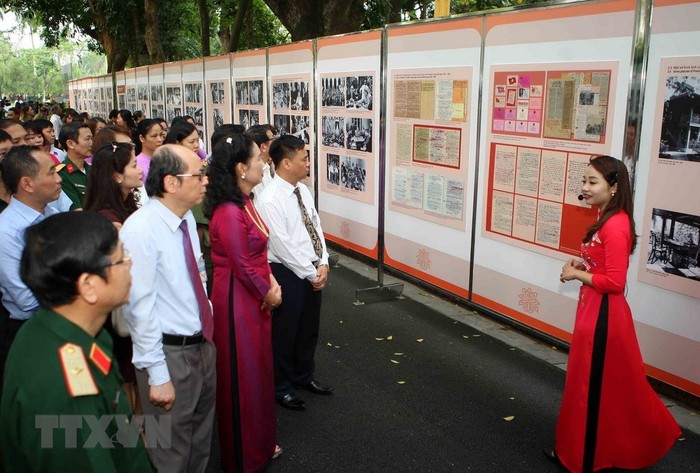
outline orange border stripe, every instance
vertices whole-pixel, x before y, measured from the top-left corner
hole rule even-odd
[[[371,31],[369,32],[365,32],[335,37],[320,38],[317,42],[318,49],[328,46],[343,44],[348,44],[366,41],[375,41],[381,39],[381,31]]]
[[[390,257],[385,250],[385,262],[386,264],[417,278],[466,299],[469,297],[469,292],[465,289],[436,277],[395,260]]]
[[[325,237],[335,243],[342,245],[354,251],[369,257],[377,261],[378,248],[375,244],[375,247],[371,249],[367,248],[361,246],[328,233],[324,232]]]
[[[436,21],[425,24],[420,24],[402,27],[388,27],[388,36],[390,37],[441,32],[462,29],[474,29],[481,32],[482,26],[482,16],[479,17],[448,21]]]

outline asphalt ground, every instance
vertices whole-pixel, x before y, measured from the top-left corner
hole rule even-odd
[[[307,402],[306,412],[291,411],[278,407],[278,441],[285,453],[265,470],[270,473],[337,472],[562,472],[543,455],[543,448],[552,448],[555,425],[564,385],[566,355],[545,344],[407,284],[404,299],[354,305],[357,289],[376,286],[376,271],[342,255],[340,267],[333,269],[324,296],[320,337],[317,350],[316,380],[335,387],[333,396],[321,396],[301,391],[297,394]],[[665,458],[645,472],[700,472],[700,437],[697,433],[698,414],[666,401],[682,426],[683,435]],[[216,471],[217,457],[227,454],[215,448],[210,471]]]

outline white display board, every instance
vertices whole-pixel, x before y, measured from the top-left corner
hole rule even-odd
[[[698,154],[697,135],[700,124],[696,105],[695,120],[685,113],[685,128],[677,121],[679,108],[687,111],[693,94],[700,94],[700,28],[697,21],[700,16],[700,2],[662,0],[654,3],[644,107],[640,132],[639,161],[636,168],[635,218],[639,244],[628,275],[628,299],[635,317],[637,333],[649,374],[699,397],[700,389],[700,277],[695,273],[698,269],[698,234],[700,230],[700,200],[697,196],[697,184],[700,179],[700,160]]]
[[[246,129],[251,126],[265,124],[269,122],[267,111],[268,106],[267,101],[267,49],[258,49],[253,51],[238,52],[233,54],[232,80],[234,92],[233,98],[234,106],[233,119],[234,123],[243,125]]]
[[[206,128],[207,138],[205,142],[207,146],[207,151],[211,151],[211,147],[209,141],[210,136],[216,129],[219,125],[232,123],[231,76],[231,55],[213,57],[205,58],[204,68],[206,106]]]
[[[316,112],[320,122],[320,130],[316,136],[319,158],[318,186],[319,192],[319,210],[326,238],[374,259],[378,258],[379,162],[379,139],[381,96],[380,85],[381,51],[381,31],[371,32],[319,39],[317,43],[316,76],[316,89],[317,93]]]
[[[467,298],[469,285],[470,229],[474,175],[478,101],[479,67],[481,56],[481,17],[389,28],[388,32],[386,177],[385,220],[385,263],[460,296]]]
[[[147,118],[151,116],[150,101],[149,76],[149,71],[148,66],[143,66],[135,69],[136,77],[136,84],[137,89],[136,93],[137,97],[137,106],[136,110],[141,110]]]
[[[201,58],[182,62],[182,79],[184,90],[183,98],[185,115],[192,116],[201,138],[206,144],[205,111],[204,67]]]
[[[315,144],[311,133],[303,132],[316,129],[312,112],[311,101],[313,97],[313,81],[314,61],[312,40],[281,46],[268,48],[268,87],[270,91],[270,119],[279,134],[297,133],[304,139],[311,161],[310,176],[304,182],[314,195],[314,183],[316,172],[314,164]]]

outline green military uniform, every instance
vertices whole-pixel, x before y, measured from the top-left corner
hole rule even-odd
[[[63,190],[73,203],[70,209],[75,210],[83,207],[87,186],[87,181],[91,166],[87,163],[84,164],[84,172],[74,163],[67,157],[57,168],[58,173],[62,179],[61,185]]]
[[[0,450],[6,473],[21,472],[150,472],[154,471],[142,441],[131,421],[131,411],[121,385],[122,380],[116,362],[112,358],[112,340],[104,329],[94,338],[70,321],[50,310],[41,308],[20,330],[10,350],[5,371],[5,383],[0,404]],[[96,428],[95,423],[101,419],[105,422]]]

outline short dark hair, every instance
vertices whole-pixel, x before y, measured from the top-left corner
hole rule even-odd
[[[145,186],[148,197],[163,197],[165,191],[164,182],[164,178],[169,175],[174,175],[184,173],[186,169],[186,165],[173,146],[161,146],[156,151],[152,157]]]
[[[25,245],[20,264],[20,275],[22,280],[33,293],[41,305],[50,308],[72,303],[78,295],[77,282],[81,274],[85,273],[97,275],[106,280],[106,269],[110,262],[110,255],[116,250],[118,239],[117,230],[111,222],[99,214],[88,212],[66,212],[51,216],[36,225],[29,227],[25,232]],[[75,244],[74,237],[78,233],[81,237],[80,245]]]
[[[211,143],[212,149],[224,138],[237,134],[241,134],[246,131],[244,126],[236,124],[223,124],[216,128],[214,132],[211,137]]]
[[[160,124],[160,120],[156,119],[151,119],[145,118],[138,123],[136,130],[137,137],[141,136],[145,138],[151,130],[151,129],[157,125],[162,133],[162,128]],[[136,148],[136,155],[140,154],[142,150],[142,144],[140,138],[134,144]]]
[[[33,157],[32,152],[39,151],[28,145],[14,146],[6,155],[2,162],[2,178],[5,186],[12,195],[16,194],[22,177],[35,177],[40,170],[39,162]]]
[[[49,128],[53,128],[53,124],[49,120],[43,119],[36,119],[31,121],[25,122],[25,129],[30,130],[35,134],[42,136],[43,140],[43,145],[46,145],[46,141],[43,135],[43,130]]]
[[[55,105],[51,106],[51,112],[60,116],[63,111],[62,107],[58,104],[53,104]]]
[[[174,144],[178,143],[193,133],[197,131],[195,126],[183,120],[176,122],[170,127],[167,135],[164,141],[165,144]]]
[[[305,148],[305,144],[303,140],[293,135],[285,134],[276,139],[271,143],[269,153],[276,168],[283,159],[293,154],[293,152],[298,151]]]
[[[13,119],[8,118],[0,120],[0,130],[5,130],[8,128],[13,125],[17,125],[24,126],[22,122],[18,119]]]
[[[115,118],[118,115],[119,111],[118,109],[112,109],[107,117],[111,120]]]
[[[77,143],[79,134],[79,130],[83,128],[89,129],[88,123],[80,122],[65,123],[61,128],[59,136],[59,141],[63,149],[67,151],[68,150],[67,141],[71,140]]]
[[[269,130],[268,126],[262,125],[254,125],[247,129],[245,133],[252,138],[255,143],[259,146],[269,141],[269,138],[267,134]]]
[[[13,140],[12,139],[12,138],[4,129],[0,129],[0,142],[9,141]]]

